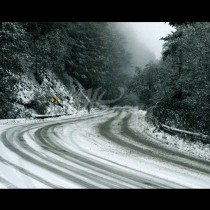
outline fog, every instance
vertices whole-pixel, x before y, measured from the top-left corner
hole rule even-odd
[[[175,29],[168,24],[169,23],[159,22],[134,22],[132,23],[127,23],[127,25],[129,25],[135,33],[139,41],[145,44],[148,49],[154,53],[157,59],[159,59],[161,55],[162,48],[163,42],[160,38],[165,36],[175,30]]]
[[[164,37],[172,31],[174,30],[168,23],[160,22],[116,22],[118,23],[114,23],[115,27],[124,35],[126,39],[126,43],[125,46],[130,53],[131,51],[132,57],[132,65],[133,67],[137,66],[144,67],[148,62],[153,61],[157,59],[160,59],[161,55],[162,48],[163,42],[160,38]],[[135,68],[134,68],[128,71],[132,74],[135,72]]]
[[[138,35],[133,28],[131,24],[132,23],[117,22],[119,23],[115,23],[115,27],[124,35],[125,39],[125,46],[128,51],[132,54],[132,65],[133,67],[138,66],[144,67],[148,62],[155,59],[155,54],[139,39]]]

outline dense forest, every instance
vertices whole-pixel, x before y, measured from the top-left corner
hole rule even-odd
[[[126,50],[124,46],[126,41],[124,36],[115,28],[113,23],[81,22],[49,22],[2,22],[0,25],[0,74],[1,78],[0,87],[0,118],[14,118],[23,116],[27,108],[35,110],[38,114],[42,114],[46,113],[50,98],[52,94],[62,95],[61,90],[56,89],[54,83],[59,80],[72,95],[76,86],[80,86],[85,90],[97,90],[103,93],[103,100],[110,100],[119,97],[119,86],[125,91],[130,78],[128,74],[124,70],[131,68],[131,53]],[[34,96],[29,100],[24,101],[20,98],[16,97],[21,88],[22,90],[29,89]],[[26,88],[27,80],[34,80],[35,87],[33,92],[30,83]],[[62,96],[62,101],[69,96]]]
[[[206,22],[186,22],[184,23],[172,22],[170,23],[176,30],[161,39],[164,40],[164,44],[162,54],[162,59],[156,62],[152,62],[148,64],[143,68],[137,67],[135,76],[130,84],[130,90],[136,93],[140,101],[140,106],[145,109],[148,109],[148,119],[152,120],[157,119],[158,122],[179,128],[203,133],[210,134],[210,69],[210,64],[209,60],[210,54],[210,23]]]

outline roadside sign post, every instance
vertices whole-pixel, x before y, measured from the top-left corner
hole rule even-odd
[[[51,103],[53,103],[54,107],[54,116],[55,114],[55,106],[58,102],[58,98],[54,96],[50,99]]]

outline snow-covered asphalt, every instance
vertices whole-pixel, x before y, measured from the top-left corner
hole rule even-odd
[[[110,188],[210,188],[210,161],[196,157],[159,142],[152,136],[147,133],[145,128],[139,129],[142,125],[139,121],[137,114],[138,110],[134,108],[115,108],[115,109],[98,112],[78,117],[74,117],[56,118],[48,120],[33,120],[15,125],[6,126],[0,130],[0,188]]]

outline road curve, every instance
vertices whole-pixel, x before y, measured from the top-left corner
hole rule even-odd
[[[193,157],[168,147],[155,141],[143,131],[141,132],[130,126],[130,121],[135,117],[135,113],[134,109],[128,108],[120,108],[91,114],[82,117],[36,121],[22,125],[17,125],[4,130],[0,135],[0,188],[86,188],[90,189],[103,188],[116,188],[120,189],[129,188],[210,188],[210,162],[205,160]]]

